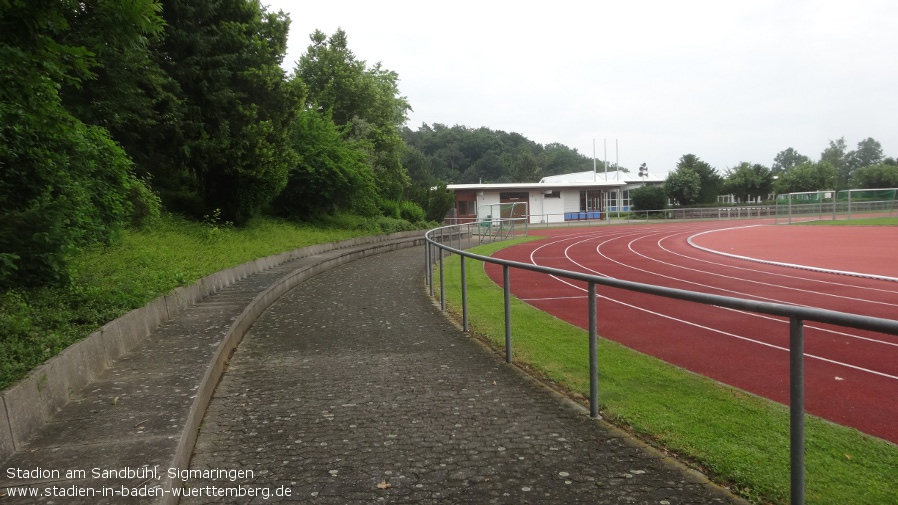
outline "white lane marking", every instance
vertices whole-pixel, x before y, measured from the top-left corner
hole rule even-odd
[[[601,298],[612,302],[660,317],[708,331],[751,343],[781,351],[789,352],[788,348],[750,338],[703,325],[639,307],[616,299],[597,294],[597,298]],[[821,361],[894,380],[898,380],[898,376],[893,375],[847,363],[807,353],[803,356]],[[561,278],[550,276],[555,278],[559,281],[581,291],[588,291],[584,289],[574,285]]]
[[[687,241],[690,245],[696,248],[710,253],[749,261],[786,267],[834,274],[843,275],[889,281],[898,282],[898,278],[864,273],[821,268],[812,266],[765,260],[751,257],[732,254],[723,252],[697,245],[693,242],[693,238],[709,233],[742,228],[745,227],[734,227],[714,230],[707,230],[688,237]]]
[[[632,305],[616,299],[597,294],[597,297],[647,313],[720,334],[755,344],[789,352],[788,348],[778,346],[754,339],[710,327]],[[898,380],[898,376],[885,373],[815,355],[803,353],[809,358],[838,365],[891,379]],[[580,238],[585,236],[595,238],[597,234],[579,234],[574,237],[567,237],[544,244],[531,251],[530,258],[532,264],[538,265],[534,257],[537,251],[548,246],[568,241],[574,238]],[[565,247],[565,254],[570,262],[584,269],[606,277],[610,276],[586,267],[569,257],[568,252],[572,246],[588,241],[585,239]],[[554,275],[548,276],[581,292],[586,290]],[[831,331],[819,327],[805,326],[822,331]],[[848,335],[858,339],[871,340],[855,335]],[[563,297],[567,299],[578,299],[583,297]],[[887,342],[872,340],[875,342],[891,344]],[[752,314],[758,318],[763,315]],[[649,235],[656,235],[659,233],[653,233]],[[633,232],[630,236],[637,234]],[[606,240],[605,243],[611,240]]]

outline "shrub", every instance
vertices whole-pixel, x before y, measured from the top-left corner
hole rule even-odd
[[[392,200],[388,200],[384,199],[379,202],[380,211],[382,215],[389,218],[400,219],[401,217],[401,207],[399,202]]]
[[[400,205],[400,217],[405,220],[412,223],[417,223],[425,221],[425,211],[416,203],[409,201],[403,201]]]
[[[659,210],[667,208],[667,194],[663,186],[643,186],[636,189],[631,192],[632,210],[637,210],[641,211],[648,210]]]
[[[0,265],[0,287],[29,286],[68,282],[67,257],[78,247],[95,243],[109,244],[117,237],[123,227],[134,222],[144,222],[159,213],[159,201],[145,184],[134,176],[132,163],[121,148],[111,140],[104,129],[85,125],[52,103],[39,112],[28,111],[13,104],[0,104],[0,177],[0,251],[4,252]]]

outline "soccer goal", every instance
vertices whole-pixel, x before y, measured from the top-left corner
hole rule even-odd
[[[896,188],[884,188],[882,189],[857,189],[837,191],[823,191],[801,192],[778,195],[776,201],[776,221],[783,219],[790,223],[795,219],[803,220],[846,219],[852,219],[860,217],[890,217],[898,215],[896,207]]]
[[[519,235],[526,235],[528,231],[527,203],[522,202],[485,204],[479,207],[477,220],[479,225],[477,232],[480,236],[482,242],[486,239],[507,239]]]

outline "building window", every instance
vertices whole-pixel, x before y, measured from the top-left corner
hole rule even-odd
[[[552,190],[544,193],[544,198],[561,198],[561,194],[560,190]]]
[[[523,201],[529,201],[529,192],[500,192],[500,201],[504,203],[506,202]]]
[[[598,190],[585,190],[580,192],[580,211],[586,212],[593,211],[598,211],[602,210],[602,191]]]
[[[631,205],[631,199],[630,190],[622,190],[621,193],[621,210],[629,210]]]
[[[616,191],[612,191],[608,193],[608,200],[607,205],[608,203],[609,208],[616,208],[618,204],[617,201],[617,196],[618,192]]]
[[[472,201],[458,200],[458,211],[459,215],[471,215],[476,214],[476,201]]]

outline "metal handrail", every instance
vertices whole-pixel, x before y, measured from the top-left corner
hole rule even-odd
[[[600,285],[685,301],[789,318],[790,352],[790,465],[791,503],[797,505],[805,504],[804,423],[804,321],[812,321],[846,327],[898,335],[898,320],[887,319],[816,308],[758,301],[690,291],[599,276],[474,254],[462,249],[462,237],[468,234],[470,246],[470,225],[452,225],[429,230],[425,235],[425,251],[427,267],[426,281],[433,296],[432,268],[435,262],[434,253],[438,250],[441,310],[445,310],[445,291],[443,259],[446,253],[460,255],[461,263],[463,330],[468,331],[467,287],[465,262],[466,258],[502,266],[505,310],[505,332],[506,362],[512,363],[509,268],[516,268],[588,283],[590,378],[590,416],[598,418],[598,383],[596,285]],[[449,245],[444,244],[446,237],[449,237]],[[436,240],[437,233],[442,240]],[[467,232],[461,229],[468,226]],[[452,247],[457,242],[459,247]]]

